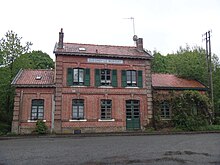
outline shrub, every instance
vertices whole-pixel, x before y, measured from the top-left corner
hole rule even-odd
[[[0,121],[0,135],[3,135],[8,133],[9,131],[10,133],[11,126],[10,125],[6,123],[1,123]]]
[[[153,105],[154,107],[153,122],[155,129],[160,129],[172,127],[183,130],[187,131],[192,131],[197,130],[201,127],[207,126],[211,121],[211,116],[210,112],[211,106],[209,98],[205,95],[200,93],[197,91],[186,91],[182,92],[176,92],[162,93],[158,93],[154,94],[154,101]],[[165,102],[164,101],[164,97],[165,99],[169,103],[169,107],[171,111],[171,120],[165,121],[161,119],[160,114],[161,113],[160,109],[161,103]]]
[[[215,125],[220,125],[220,117],[215,117],[214,122]]]
[[[199,92],[193,91],[184,91],[183,94],[178,97],[173,98],[173,103],[174,103],[172,107],[173,113],[173,118],[172,116],[173,122],[175,127],[178,128],[188,131],[193,131],[197,130],[202,126],[207,126],[210,120],[210,112],[209,114],[210,104],[209,99],[204,95],[200,94]]]
[[[39,120],[36,122],[36,126],[35,131],[37,134],[46,134],[48,129],[45,123],[46,122],[41,121],[43,120]]]

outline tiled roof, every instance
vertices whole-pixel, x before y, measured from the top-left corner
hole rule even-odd
[[[176,75],[168,74],[152,74],[152,84],[153,88],[158,89],[170,89],[168,88],[176,89],[192,89],[203,90],[207,90],[207,87],[201,83],[195,80],[191,80],[178,77]]]
[[[20,86],[23,87],[53,87],[54,85],[54,70],[42,70],[44,69],[36,70],[31,70],[27,69],[29,70],[20,70],[16,77],[14,79],[12,83],[14,85],[18,87]]]
[[[55,54],[77,55],[97,56],[103,57],[104,56],[110,57],[131,58],[138,58],[149,59],[153,57],[148,53],[145,51],[138,50],[136,47],[132,46],[121,46],[103,45],[84,44],[74,43],[64,43],[64,47],[63,49],[59,49],[56,44],[54,51]]]

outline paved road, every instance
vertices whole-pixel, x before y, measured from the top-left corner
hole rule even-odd
[[[220,165],[220,134],[195,134],[193,135],[157,135],[135,136],[118,136],[96,137],[79,137],[57,138],[26,138],[22,139],[0,140],[0,165],[59,165],[57,164],[64,165],[108,165],[141,165],[150,164],[154,165],[191,164]]]

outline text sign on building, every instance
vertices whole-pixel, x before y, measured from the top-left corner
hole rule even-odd
[[[88,58],[87,61],[91,63],[101,63],[116,64],[123,64],[123,60],[108,59],[104,59],[92,58]]]

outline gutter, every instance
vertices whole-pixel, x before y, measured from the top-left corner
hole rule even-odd
[[[152,85],[153,89],[158,90],[193,90],[204,91],[208,91],[208,88],[196,87],[169,87],[157,86],[153,86]]]

